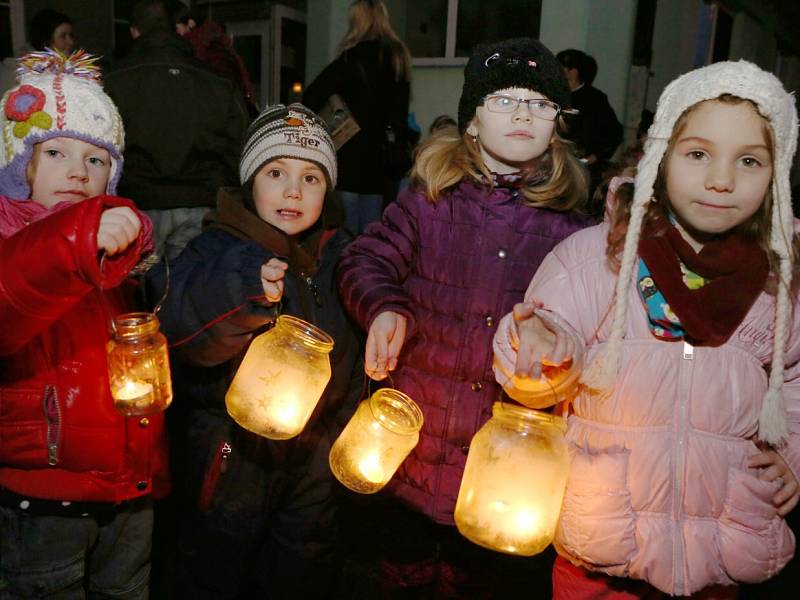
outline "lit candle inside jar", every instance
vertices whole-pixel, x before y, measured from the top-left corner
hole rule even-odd
[[[385,475],[384,471],[380,464],[379,457],[375,451],[366,456],[359,462],[358,467],[359,472],[363,475],[366,480],[372,483],[383,483]]]
[[[506,502],[500,500],[496,500],[490,504],[494,510],[502,515],[498,520],[498,530],[503,531],[505,535],[513,536],[517,535],[528,536],[535,533],[540,527],[541,516],[538,511],[529,507],[512,507]]]
[[[113,394],[115,399],[120,401],[131,402],[140,401],[152,395],[153,391],[153,385],[147,382],[138,380],[127,380],[124,385],[117,387]]]
[[[283,430],[294,431],[299,427],[303,417],[298,406],[296,398],[290,397],[284,397],[268,408],[267,422],[272,424],[275,428]]]

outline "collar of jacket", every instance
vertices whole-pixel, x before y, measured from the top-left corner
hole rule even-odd
[[[240,239],[254,241],[264,248],[287,262],[295,273],[313,275],[318,267],[317,255],[324,229],[320,226],[315,226],[301,242],[297,236],[290,236],[266,222],[245,207],[241,192],[238,188],[220,188],[217,195],[217,207],[206,215],[203,222],[204,228],[216,228],[221,229]]]
[[[170,32],[161,32],[157,31],[142,35],[135,40],[128,55],[130,57],[138,57],[153,54],[161,55],[165,51],[170,51],[192,57],[193,55],[193,49],[190,43],[181,36],[176,33]]]

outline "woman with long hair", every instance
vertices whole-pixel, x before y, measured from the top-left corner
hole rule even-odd
[[[344,205],[346,224],[354,233],[361,233],[367,224],[380,218],[385,196],[392,200],[399,181],[411,165],[399,163],[390,156],[389,139],[408,140],[407,118],[410,94],[410,52],[391,27],[387,6],[380,0],[354,0],[349,11],[349,29],[340,44],[338,57],[321,72],[305,91],[302,102],[318,113],[332,95],[338,94],[344,101],[361,130],[337,150],[340,177],[336,192]]]

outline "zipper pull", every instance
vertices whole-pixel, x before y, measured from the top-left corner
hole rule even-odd
[[[221,451],[222,456],[220,466],[220,473],[225,473],[227,470],[227,462],[229,457],[232,452],[232,448],[228,442],[224,442]]]
[[[321,295],[320,297],[319,291],[316,285],[313,280],[311,276],[306,276],[305,279],[306,284],[311,291],[314,298],[315,302],[318,306],[322,306]]]
[[[694,353],[694,349],[692,345],[684,341],[683,350],[683,360],[693,360]]]

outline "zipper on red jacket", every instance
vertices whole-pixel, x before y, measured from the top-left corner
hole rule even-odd
[[[57,400],[57,393],[55,385],[49,384],[45,386],[43,402],[43,408],[47,423],[48,465],[53,466],[58,465],[58,447],[60,436],[61,414],[61,410]]]
[[[209,509],[218,484],[219,477],[227,471],[229,458],[232,453],[232,447],[229,442],[223,441],[218,448],[208,469],[205,475],[198,499],[198,508],[201,512],[205,512]]]

